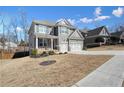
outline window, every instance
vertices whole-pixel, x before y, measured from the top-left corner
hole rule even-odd
[[[37,28],[37,32],[46,34],[48,31],[47,27],[42,25],[38,25]]]
[[[68,29],[65,27],[61,27],[61,33],[68,33]]]
[[[38,39],[38,46],[41,47],[47,47],[48,45],[48,39]]]
[[[43,46],[43,39],[38,39],[38,46],[41,47]]]

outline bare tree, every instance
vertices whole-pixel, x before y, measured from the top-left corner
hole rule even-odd
[[[3,51],[5,48],[5,41],[6,43],[5,34],[5,27],[4,18],[2,16],[1,20],[2,30],[2,36],[0,40],[0,42],[2,43]]]
[[[7,36],[7,40],[9,44],[8,45],[8,50],[10,50],[10,42],[11,38],[12,38],[10,34],[11,34],[12,30],[11,29],[11,22],[6,26],[7,34],[6,32]]]
[[[113,30],[113,32],[122,31],[124,31],[124,22],[121,22],[117,23],[112,26]]]
[[[2,18],[2,13],[0,11],[0,26],[1,24],[2,20],[1,16]]]
[[[17,33],[18,22],[16,17],[13,17],[11,20],[11,24],[15,35],[15,39],[17,40],[15,40],[18,45],[19,40],[18,39],[18,31]]]
[[[8,50],[10,49],[10,39],[14,39],[14,38],[10,36],[10,33],[16,32],[12,35],[16,35],[14,36],[17,37],[16,28],[16,21],[15,20],[11,20],[10,16],[6,13],[4,14],[0,13],[1,15],[1,19],[0,17],[1,21],[0,19],[1,23],[0,24],[2,27],[2,35],[1,40],[0,38],[3,48],[3,50],[5,50],[5,46],[9,49]],[[7,41],[9,44],[5,45],[6,44]],[[11,28],[13,25],[13,29]],[[7,22],[6,20],[7,17]],[[7,15],[6,16],[6,14],[7,14]],[[10,20],[9,21],[9,19],[10,19]],[[17,42],[17,39],[16,40]]]
[[[26,51],[26,47],[28,40],[28,30],[29,26],[28,23],[27,14],[24,10],[20,10],[19,15],[20,13],[20,25],[23,30],[24,36],[25,45],[24,46],[24,51]]]

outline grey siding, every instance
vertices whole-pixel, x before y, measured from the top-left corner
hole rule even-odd
[[[46,27],[47,31],[46,29],[47,32],[45,34],[54,34],[52,33],[52,29],[53,27],[41,25],[35,25],[35,31],[34,29],[35,33],[42,33],[40,31],[39,30],[39,26],[43,26]],[[45,33],[43,33],[41,34],[43,34]]]
[[[69,35],[74,31],[68,28],[67,29],[67,33],[62,33],[62,26],[59,26],[58,29],[59,43],[59,50],[65,52],[69,51],[68,50],[68,40],[67,39]],[[66,49],[63,49],[64,48]],[[64,50],[66,51],[63,51]]]
[[[71,44],[74,46],[70,48],[73,49],[78,50],[80,47],[80,50],[82,50],[83,44],[82,34],[81,36],[80,34],[76,29],[76,28],[71,25],[69,24],[71,23],[65,22],[66,20],[64,21],[66,25],[60,24],[62,25],[57,24],[53,25],[54,26],[39,24],[37,23],[33,24],[33,22],[30,28],[29,39],[29,43],[30,43],[29,45],[30,49],[33,48],[35,48],[35,43],[37,46],[36,42],[37,44],[35,37],[41,38],[45,38],[47,37],[56,39],[56,44],[54,45],[57,45],[57,49],[61,52],[65,52],[69,51],[69,46],[72,46],[70,45],[69,44],[69,37],[71,36],[70,40],[70,44]],[[42,32],[38,31],[39,30],[39,26],[41,26],[41,31]]]

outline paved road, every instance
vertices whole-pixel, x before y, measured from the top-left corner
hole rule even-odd
[[[98,68],[83,79],[78,82],[74,85],[72,86],[77,87],[121,87],[124,80],[124,56],[122,55],[117,55],[115,56],[111,59]]]

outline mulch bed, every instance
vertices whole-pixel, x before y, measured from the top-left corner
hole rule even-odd
[[[49,60],[47,61],[42,62],[38,65],[46,66],[49,65],[56,63],[56,60]]]

